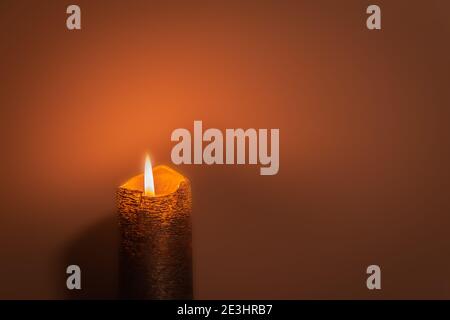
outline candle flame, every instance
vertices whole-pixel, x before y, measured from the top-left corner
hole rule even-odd
[[[154,196],[155,194],[154,182],[153,177],[153,172],[151,163],[149,155],[147,153],[145,161],[144,180],[144,191],[145,195],[150,196]]]

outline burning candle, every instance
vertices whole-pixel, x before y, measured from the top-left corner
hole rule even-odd
[[[156,166],[153,170],[149,156],[147,155],[144,168],[144,174],[137,175],[118,188],[117,195],[117,203],[121,238],[120,242],[119,269],[119,286],[121,298],[129,299],[191,299],[193,294],[192,283],[191,212],[192,203],[190,182],[183,175],[164,165]]]

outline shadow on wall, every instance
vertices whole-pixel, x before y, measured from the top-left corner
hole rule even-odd
[[[62,299],[117,299],[118,295],[118,251],[119,237],[117,216],[115,212],[105,215],[106,217],[91,226],[72,241],[64,250],[61,261],[64,266],[60,269],[65,271],[67,267],[72,264],[78,265],[81,269],[81,290],[69,290],[65,287],[68,274],[63,273],[64,280],[59,282],[62,286],[57,289],[62,293]]]

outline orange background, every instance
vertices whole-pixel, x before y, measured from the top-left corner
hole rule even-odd
[[[193,231],[195,297],[200,299],[229,298],[280,299],[337,298],[450,298],[449,134],[450,8],[449,1],[376,1],[382,10],[382,31],[368,31],[365,25],[367,1],[99,1],[76,1],[82,9],[82,31],[67,31],[65,24],[67,3],[51,1],[1,1],[0,5],[0,136],[2,149],[0,219],[0,298],[115,298],[117,293],[117,228],[115,218],[115,188],[142,169],[142,155],[149,149],[156,164],[170,164],[171,132],[178,127],[192,130],[193,120],[202,120],[204,128],[280,128],[280,172],[274,176],[259,176],[259,166],[181,166],[177,168],[192,180],[194,200]],[[82,292],[68,292],[65,288],[65,267],[76,263],[82,267]],[[370,263],[382,266],[382,291],[367,291],[365,270]]]

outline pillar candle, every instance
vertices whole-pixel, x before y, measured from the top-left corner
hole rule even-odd
[[[190,181],[182,175],[165,165],[157,166],[152,170],[149,159],[147,159],[144,174],[137,175],[118,188],[117,193],[117,203],[119,219],[120,235],[119,272],[119,289],[121,298],[128,299],[192,299],[193,295],[192,277],[191,220],[191,213],[192,203]]]

